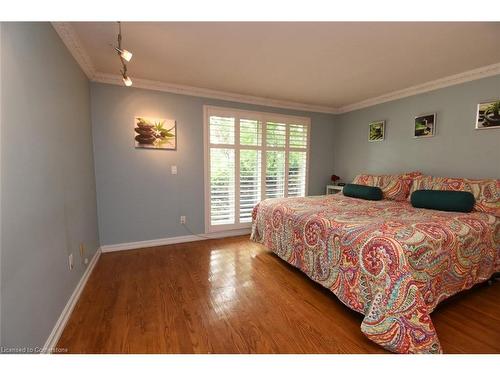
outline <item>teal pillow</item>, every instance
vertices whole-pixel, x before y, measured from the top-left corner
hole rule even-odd
[[[363,199],[368,200],[382,200],[383,196],[382,190],[378,187],[374,187],[370,186],[355,184],[346,184],[342,191],[344,195],[350,197]]]
[[[475,203],[475,199],[472,193],[463,191],[426,190],[417,190],[411,194],[411,203],[413,207],[431,209],[443,211],[466,212],[472,212]]]

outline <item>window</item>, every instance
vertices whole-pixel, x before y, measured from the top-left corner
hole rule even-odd
[[[307,183],[310,129],[310,120],[306,118],[289,117],[277,114],[242,111],[233,109],[204,106],[205,125],[205,174],[206,228],[208,232],[249,227],[252,220],[252,211],[254,206],[263,199],[270,198],[306,196],[307,192]]]

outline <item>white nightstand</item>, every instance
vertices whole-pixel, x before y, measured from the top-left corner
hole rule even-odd
[[[332,194],[336,194],[342,192],[343,186],[333,185],[327,185],[326,188],[326,195]]]

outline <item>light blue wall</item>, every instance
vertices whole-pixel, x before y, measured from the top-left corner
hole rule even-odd
[[[1,209],[1,345],[5,347],[34,347],[43,345],[86,268],[79,256],[79,243],[85,243],[89,260],[99,247],[90,117],[89,82],[49,23],[2,23],[1,88],[1,180],[2,186]],[[70,272],[68,265],[68,255],[71,251],[75,256],[75,268]]]
[[[348,180],[360,172],[389,173],[416,170],[435,175],[500,178],[500,130],[473,130],[477,102],[500,97],[500,76],[454,86],[337,116],[280,109],[94,83],[90,84],[50,25],[46,23],[1,23],[1,29],[1,205],[0,269],[1,307],[1,325],[0,344],[5,347],[20,346],[39,346],[44,343],[85,269],[78,253],[79,243],[85,242],[90,259],[99,245],[97,217],[102,244],[112,244],[155,239],[189,234],[179,223],[179,215],[186,215],[189,227],[196,233],[204,232],[203,139],[203,104],[311,117],[312,122],[309,194],[322,194],[332,172]],[[137,150],[133,147],[133,118],[137,115],[172,118],[178,123],[178,151]],[[413,120],[417,114],[437,112],[437,135],[433,138],[416,140],[412,138]],[[368,122],[380,119],[387,120],[386,141],[379,143],[368,143]],[[68,270],[68,255],[71,251],[75,257],[75,270]],[[178,176],[170,175],[171,165],[178,165]]]
[[[322,194],[332,172],[334,134],[333,115],[302,112],[250,105],[120,86],[91,83],[92,119],[100,237],[103,245],[149,240],[190,234],[179,223],[179,215],[186,215],[189,227],[195,233],[204,233],[204,183],[203,104],[311,117],[311,151],[309,189],[310,194]],[[133,123],[135,115],[177,119],[178,145],[177,151],[135,149],[133,141]],[[170,165],[178,165],[178,175],[171,175]]]
[[[179,223],[179,215],[186,215],[189,227],[196,233],[204,232],[203,104],[311,117],[312,122],[309,194],[322,194],[332,172],[348,180],[360,172],[389,173],[416,170],[435,175],[500,178],[500,130],[473,130],[477,102],[500,97],[500,76],[454,86],[337,116],[280,109],[94,83],[90,85],[50,25],[45,23],[3,23],[1,27],[1,125],[1,273],[1,346],[41,346],[46,339],[85,269],[79,257],[78,248],[81,241],[87,245],[89,259],[98,247],[97,210],[101,242],[106,245],[190,234]],[[178,128],[178,151],[137,150],[133,143],[133,118],[137,115],[177,119]],[[437,135],[433,138],[416,140],[412,138],[413,120],[417,114],[437,112]],[[387,120],[386,141],[379,143],[368,143],[368,122],[380,119]],[[75,270],[69,271],[67,258],[71,251],[75,256]],[[177,164],[178,175],[172,176],[169,169]]]
[[[478,103],[494,99],[500,99],[500,75],[498,75],[382,104],[337,116],[335,124],[334,172],[349,181],[358,174],[365,172],[382,174],[418,170],[424,173],[439,176],[449,176],[477,178],[500,178],[500,129],[475,130],[476,108]],[[423,114],[437,112],[437,135],[431,138],[413,139],[414,117]],[[368,123],[377,120],[386,120],[386,141],[372,143],[368,142]]]

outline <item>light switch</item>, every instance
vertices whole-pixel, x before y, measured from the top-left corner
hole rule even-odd
[[[171,173],[172,175],[176,175],[177,173],[177,167],[176,165],[172,165],[171,168]]]

